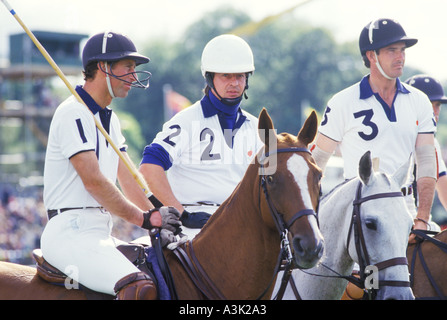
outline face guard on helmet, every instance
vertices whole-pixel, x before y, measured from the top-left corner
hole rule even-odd
[[[424,92],[428,97],[430,101],[439,101],[442,103],[447,103],[447,96],[444,95],[444,91],[441,83],[437,80],[429,76],[425,75],[416,75],[411,77],[404,82]]]
[[[384,72],[378,61],[376,51],[389,45],[399,42],[404,42],[407,48],[414,45],[419,41],[416,39],[407,37],[407,36],[403,28],[397,21],[390,19],[378,19],[371,22],[362,29],[359,39],[359,48],[363,57],[367,51],[374,51],[377,61],[376,65],[383,76],[388,79],[393,79]]]
[[[253,73],[255,69],[253,55],[251,48],[243,39],[235,35],[225,34],[216,37],[209,41],[202,52],[201,65],[201,70],[208,86],[214,90],[224,104],[234,105],[239,104],[248,87],[248,76]],[[215,73],[227,73],[231,74],[236,73],[244,73],[247,75],[244,93],[240,97],[233,99],[222,98],[214,87],[213,78]]]
[[[109,92],[113,99],[115,98],[110,81],[110,77],[113,77],[119,80],[127,83],[136,88],[143,88],[145,89],[149,87],[149,80],[151,76],[151,73],[147,71],[136,71],[122,75],[114,75],[111,66],[114,62],[125,59],[131,59],[135,61],[137,65],[148,63],[150,59],[138,53],[134,44],[127,36],[112,32],[104,32],[92,36],[87,42],[84,48],[82,58],[84,69],[84,71],[89,63],[93,62],[104,61],[104,69],[99,65],[100,70],[106,74],[106,80]],[[122,79],[130,74],[134,77],[134,81],[130,82],[124,79]],[[110,71],[109,68],[109,62],[110,64]]]

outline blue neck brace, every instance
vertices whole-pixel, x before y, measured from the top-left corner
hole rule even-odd
[[[235,120],[235,118],[239,109],[240,102],[234,105],[228,105],[223,102],[216,97],[210,89],[209,93],[209,97],[213,106],[218,110],[219,118],[221,114],[225,117],[234,117]]]

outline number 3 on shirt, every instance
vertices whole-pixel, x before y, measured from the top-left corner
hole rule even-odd
[[[367,141],[373,140],[378,134],[378,129],[377,125],[373,122],[371,120],[374,114],[373,109],[368,109],[370,110],[365,110],[354,113],[354,117],[357,119],[358,118],[364,117],[362,121],[362,124],[367,127],[371,128],[371,133],[367,134],[363,132],[358,132],[358,135],[363,139]]]

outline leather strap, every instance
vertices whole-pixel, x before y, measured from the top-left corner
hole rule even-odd
[[[196,286],[207,299],[212,300],[226,300],[225,296],[223,295],[206,273],[202,266],[200,264],[193,250],[192,241],[190,241],[181,246],[179,246],[173,251],[181,263],[191,279]]]

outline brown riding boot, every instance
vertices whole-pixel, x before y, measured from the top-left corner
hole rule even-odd
[[[114,289],[117,294],[117,300],[157,300],[157,290],[155,285],[151,278],[146,274],[142,272],[137,272],[129,275],[123,278],[117,282]]]

